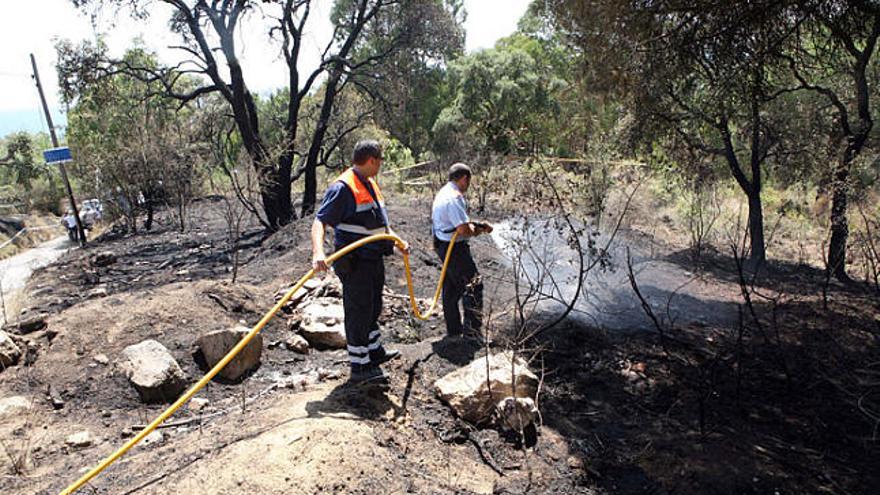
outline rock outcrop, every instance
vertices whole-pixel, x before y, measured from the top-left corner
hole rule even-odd
[[[251,330],[243,326],[237,326],[233,328],[214,331],[202,335],[195,341],[196,353],[200,353],[209,369],[214,366]],[[262,353],[263,345],[262,335],[258,333],[218,374],[223,378],[233,381],[238,380],[245,374],[259,365]]]
[[[22,353],[21,349],[15,343],[9,335],[5,331],[0,331],[0,371],[8,367],[15,365],[21,357]]]
[[[307,340],[310,345],[319,349],[342,349],[346,347],[346,339],[344,327],[344,311],[340,300],[332,298],[319,298],[310,301],[300,308],[299,333]]]
[[[528,368],[527,363],[518,357],[514,361],[512,353],[506,352],[489,356],[487,365],[487,357],[479,357],[466,366],[450,373],[435,382],[435,389],[440,398],[449,404],[458,416],[468,421],[479,423],[488,421],[499,404],[506,398],[525,398],[534,399],[537,391],[538,379]],[[514,403],[515,410],[520,411],[519,404]]]
[[[167,349],[161,344],[154,340],[146,340],[138,344],[126,347],[123,351],[124,358],[121,364],[124,373],[137,391],[142,401],[149,403],[162,402],[167,402],[177,398],[186,386],[184,374],[179,365]]]

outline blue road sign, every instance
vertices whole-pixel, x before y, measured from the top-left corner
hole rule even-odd
[[[69,147],[57,147],[59,148],[54,148],[43,151],[43,155],[45,160],[47,164],[53,164],[63,162],[72,161],[72,156]]]

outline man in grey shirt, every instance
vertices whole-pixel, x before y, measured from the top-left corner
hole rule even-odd
[[[493,232],[491,225],[471,222],[467,212],[467,205],[464,196],[470,185],[472,174],[470,167],[462,163],[454,163],[449,170],[449,182],[440,189],[435,197],[432,208],[432,227],[434,239],[434,247],[442,263],[445,258],[453,233],[457,232],[458,236],[451,255],[444,282],[442,294],[443,309],[448,335],[454,337],[461,336],[465,333],[479,335],[482,323],[483,287],[481,279],[469,248],[468,239],[480,234]],[[465,314],[463,319],[458,307],[460,300]]]

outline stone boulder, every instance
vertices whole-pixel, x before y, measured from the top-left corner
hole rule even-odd
[[[53,409],[58,410],[63,409],[65,405],[65,402],[59,390],[53,385],[49,384],[47,391],[47,396],[48,402],[52,405]]]
[[[86,299],[93,299],[107,297],[109,294],[108,290],[106,286],[99,286],[89,291],[86,295]]]
[[[488,380],[486,357],[479,357],[466,366],[452,372],[434,382],[435,390],[441,399],[448,403],[459,417],[471,422],[478,423],[488,421],[501,401],[509,397],[534,399],[537,391],[538,377],[528,369],[526,362],[518,357],[514,362],[512,353],[506,352],[492,355],[488,359]],[[512,379],[515,375],[515,387]]]
[[[295,291],[282,308],[289,311],[294,309],[309,295],[309,291],[303,287],[302,287]],[[281,289],[275,293],[275,302],[279,301],[292,287],[291,287]]]
[[[314,291],[316,287],[312,280],[316,279],[310,279],[305,282],[305,284],[296,291],[294,293],[284,306],[283,309],[291,311],[294,309],[310,295]],[[289,291],[294,287],[292,285],[281,288],[274,295],[274,300],[277,302]]]
[[[310,292],[323,286],[324,282],[320,278],[316,277],[312,277],[304,282],[303,288]]]
[[[314,296],[319,297],[342,298],[342,287],[341,282],[337,276],[328,276],[318,281],[313,291]],[[312,278],[306,284],[306,285],[316,279]]]
[[[94,443],[94,439],[90,431],[85,430],[69,435],[65,440],[65,444],[69,447],[76,449],[86,448],[90,446]]]
[[[210,403],[208,399],[204,398],[196,397],[190,400],[187,405],[188,409],[193,412],[197,413],[208,407]]]
[[[251,329],[240,325],[233,328],[214,331],[201,335],[195,342],[196,349],[195,353],[197,360],[199,353],[207,366],[211,368],[219,362]],[[233,381],[240,379],[244,374],[257,366],[260,362],[263,346],[263,340],[261,335],[257,334],[239,354],[234,358],[220,371],[219,376],[225,379]]]
[[[507,397],[498,402],[497,409],[501,422],[507,427],[512,430],[521,432],[536,421],[539,413],[538,409],[534,401],[531,397]]]
[[[18,416],[31,409],[31,401],[23,396],[12,396],[0,399],[0,420],[13,417]]]
[[[10,336],[5,331],[0,331],[0,371],[17,363],[22,355],[21,349],[17,346]]]
[[[311,346],[321,349],[343,349],[347,344],[344,327],[344,312],[342,304],[338,299],[330,298],[319,298],[308,302],[300,309],[300,333],[308,342]]]
[[[142,448],[152,445],[157,444],[164,442],[165,438],[164,434],[158,430],[154,430],[149,434],[141,441],[140,446]]]
[[[301,288],[296,291],[282,308],[287,312],[291,312],[308,300],[312,300],[323,297],[328,297],[337,298],[341,297],[341,284],[336,277],[325,277],[324,279],[312,278],[306,281]],[[276,291],[274,298],[277,303],[293,286],[288,286]]]
[[[0,231],[10,237],[14,236],[22,230],[26,228],[26,224],[23,219],[10,216],[2,216],[0,219]]]
[[[47,328],[46,315],[35,315],[22,319],[18,324],[18,329],[21,334],[27,334]]]
[[[138,344],[126,347],[123,351],[124,358],[121,364],[124,373],[138,392],[141,400],[147,403],[166,402],[176,399],[186,386],[184,373],[169,351],[161,344],[154,340],[147,340]]]
[[[32,299],[37,299],[46,296],[50,295],[55,292],[53,287],[45,286],[39,286],[29,294],[29,299],[34,300]]]
[[[302,354],[309,354],[310,349],[308,341],[300,335],[293,335],[285,341],[285,347],[289,350]]]

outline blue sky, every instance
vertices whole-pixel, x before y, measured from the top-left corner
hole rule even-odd
[[[16,110],[0,111],[0,137],[5,136],[11,133],[24,130],[30,132],[44,132],[48,133],[48,127],[42,110],[36,105],[33,109],[27,110]],[[53,123],[57,130],[66,126],[66,119],[62,112],[57,108],[52,110],[52,115]]]
[[[41,115],[38,96],[30,75],[29,53],[34,53],[56,126],[64,126],[65,120],[59,110],[57,81],[54,66],[55,61],[54,40],[60,38],[73,40],[94,39],[96,33],[102,33],[112,53],[121,53],[138,38],[158,53],[163,62],[174,65],[181,60],[181,52],[168,48],[178,41],[167,29],[168,9],[157,2],[151,10],[151,17],[145,21],[133,21],[122,13],[108,11],[96,13],[94,20],[73,8],[70,0],[29,0],[8,2],[0,21],[0,94],[0,137],[17,130],[39,131],[47,129]],[[470,51],[493,46],[496,40],[513,32],[519,19],[527,8],[530,0],[464,0],[468,14],[465,27],[467,31],[466,49]],[[283,62],[278,59],[276,50],[266,50],[266,28],[255,19],[246,21],[239,42],[242,47],[242,61],[250,87],[261,94],[285,85]],[[310,29],[307,33],[301,65],[307,69],[317,63],[321,46],[325,44],[331,33],[328,17],[332,0],[317,0]]]

